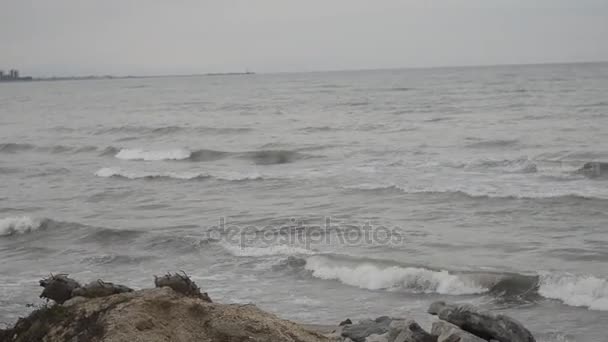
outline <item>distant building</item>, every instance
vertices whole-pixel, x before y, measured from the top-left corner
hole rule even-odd
[[[16,69],[12,69],[7,73],[6,73],[2,70],[0,70],[0,81],[28,81],[32,80],[32,77],[20,77],[20,72]]]

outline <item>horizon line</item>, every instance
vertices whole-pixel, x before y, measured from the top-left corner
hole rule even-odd
[[[526,66],[557,65],[594,64],[603,64],[608,63],[608,60],[593,60],[591,61],[546,62],[516,63],[473,64],[451,65],[425,66],[393,67],[366,68],[327,69],[300,71],[287,71],[257,72],[253,71],[241,72],[215,72],[195,73],[173,74],[129,75],[95,74],[62,76],[35,76],[27,75],[27,77],[32,77],[34,81],[39,80],[83,80],[87,78],[94,79],[115,79],[138,78],[159,78],[182,77],[222,76],[270,75],[283,74],[325,73],[346,72],[384,71],[399,70],[417,70],[440,69],[469,68],[481,68],[502,67],[517,66],[521,67]],[[22,69],[16,69],[21,72]]]

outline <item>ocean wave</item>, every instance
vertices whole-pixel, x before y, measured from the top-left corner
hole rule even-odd
[[[261,150],[257,151],[253,151],[241,153],[240,156],[251,160],[256,164],[263,165],[281,164],[290,163],[302,159],[309,158],[310,156],[296,151],[290,150]]]
[[[426,268],[391,266],[382,266],[369,262],[354,264],[340,262],[325,256],[312,256],[306,260],[305,269],[310,271],[313,277],[326,280],[336,280],[348,285],[371,290],[404,289],[422,293],[434,293],[454,295],[477,294],[486,292],[489,290],[470,280],[444,270],[435,271]]]
[[[161,127],[139,126],[130,126],[126,126],[114,127],[110,127],[92,130],[91,133],[95,135],[120,134],[127,134],[150,135],[156,136],[167,135],[182,133],[201,134],[199,133],[212,134],[232,134],[245,133],[250,131],[253,129],[246,127],[220,127],[198,126],[194,127],[190,126],[165,126]]]
[[[11,217],[0,219],[0,237],[19,235],[25,234],[36,231],[45,227],[45,221],[36,219],[26,216],[22,216],[20,217]]]
[[[303,258],[290,257],[281,265],[293,268],[303,268],[316,278],[326,280],[335,280],[347,285],[370,290],[404,290],[416,293],[433,293],[449,295],[489,295],[501,300],[533,302],[541,298],[560,300],[565,305],[587,308],[591,310],[608,311],[608,279],[590,275],[589,276],[543,272],[535,275],[527,275],[515,273],[485,272],[458,272],[446,270],[436,270],[424,267],[399,265],[389,261],[369,259],[357,259],[352,257],[325,255],[314,255]]]
[[[230,172],[226,172],[214,174],[204,173],[206,172],[188,171],[179,172],[169,171],[165,172],[143,171],[126,170],[118,167],[104,167],[95,172],[95,176],[105,178],[109,178],[113,177],[134,180],[142,179],[146,180],[161,179],[190,180],[202,180],[211,178],[219,180],[235,182],[261,180],[265,179],[262,175],[256,172],[246,173]]]
[[[191,158],[191,152],[185,149],[157,150],[129,149],[121,149],[115,156],[116,158],[124,160],[137,160],[150,161],[173,160],[183,160]]]
[[[207,174],[198,172],[156,172],[134,171],[130,171],[119,168],[103,168],[94,173],[96,176],[106,178],[114,177],[134,180],[137,179],[156,179],[165,178],[183,180],[205,179],[211,177]]]
[[[604,311],[608,311],[608,279],[591,276],[580,276],[568,274],[559,275],[547,273],[540,276],[539,294],[546,298],[555,299],[560,301],[567,305],[579,307],[586,307],[592,310]]]
[[[35,148],[35,146],[30,144],[14,143],[4,143],[0,144],[0,153],[18,153],[16,152],[31,150]]]
[[[537,164],[533,161],[526,157],[520,157],[522,158],[511,159],[495,160],[489,159],[485,159],[469,163],[464,167],[470,168],[474,168],[478,167],[485,168],[498,168],[502,170],[507,173],[536,173],[538,170]]]
[[[312,250],[294,246],[286,245],[274,245],[258,247],[248,246],[240,246],[227,243],[221,243],[221,246],[232,255],[240,257],[261,257],[266,256],[289,255],[312,255],[317,253]]]
[[[452,189],[411,189],[392,183],[363,183],[355,185],[344,186],[343,189],[352,191],[375,192],[399,192],[405,194],[416,194],[434,196],[440,196],[459,197],[471,199],[519,200],[524,200],[579,201],[593,200],[604,201],[608,200],[608,197],[603,197],[596,195],[589,195],[584,193],[572,192],[539,193],[517,194],[504,194],[479,191]]]
[[[512,146],[516,145],[520,142],[519,141],[515,139],[497,139],[493,140],[485,140],[472,143],[471,143],[465,146],[471,148],[500,148]]]

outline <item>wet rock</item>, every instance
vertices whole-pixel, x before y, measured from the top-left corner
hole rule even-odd
[[[437,336],[434,336],[425,331],[419,324],[412,320],[405,322],[405,327],[399,333],[394,340],[389,340],[389,342],[437,342]]]
[[[386,333],[381,335],[375,334],[373,334],[367,337],[365,341],[366,342],[389,342],[388,337],[388,333]]]
[[[40,298],[45,298],[50,299],[54,301],[59,304],[62,304],[66,301],[73,297],[73,291],[78,288],[80,288],[80,284],[76,281],[70,278],[65,274],[51,275],[47,278],[43,279],[39,282],[40,286],[44,287],[44,291],[40,294]]]
[[[366,338],[373,334],[378,335],[382,335],[389,332],[389,327],[392,320],[390,317],[386,316],[376,318],[374,321],[369,319],[360,321],[357,324],[347,325],[344,326],[342,332],[342,337],[349,338],[355,342],[364,342]]]
[[[76,289],[72,291],[73,296],[79,296],[89,298],[94,298],[108,296],[116,294],[128,292],[132,292],[134,290],[126,286],[114,284],[109,282],[105,282],[99,279],[88,284],[82,287]]]
[[[350,325],[352,325],[352,321],[351,320],[347,318],[347,319],[339,323],[339,326]]]
[[[330,338],[289,321],[283,320],[252,305],[209,303],[199,298],[184,296],[167,287],[142,290],[95,298],[75,297],[71,306],[57,305],[48,306],[34,312],[26,318],[19,320],[15,326],[0,332],[0,342],[51,342],[82,341],[92,342],[103,341],[126,342],[144,341],[149,342],[234,341],[263,342],[330,342]]]
[[[479,310],[471,306],[465,305],[457,305],[447,304],[443,302],[434,302],[429,308],[428,312],[437,315],[440,319],[451,323],[466,331],[486,340],[494,339],[500,342],[535,342],[533,335],[519,322],[512,318],[505,315],[498,315],[488,312]]]
[[[203,301],[212,302],[207,293],[201,293],[199,288],[190,278],[187,274],[171,273],[167,273],[165,276],[159,277],[155,276],[155,286],[158,288],[164,287],[168,287],[174,290],[175,292],[180,293],[186,296],[199,298],[205,300]]]
[[[477,336],[465,331],[461,329],[457,326],[452,324],[445,321],[440,320],[433,323],[432,327],[431,334],[438,337],[437,342],[454,342],[458,341],[463,342],[487,342],[487,341]]]

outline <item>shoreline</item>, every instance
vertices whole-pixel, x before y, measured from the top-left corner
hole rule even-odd
[[[260,309],[254,304],[228,304],[216,303],[183,272],[154,276],[154,288],[135,290],[123,285],[115,284],[98,279],[84,285],[64,274],[51,275],[40,281],[40,286],[44,288],[40,296],[48,300],[47,304],[35,310],[6,329],[0,329],[0,340],[8,342],[53,341],[148,341],[261,341],[324,342],[477,342],[489,341],[510,342],[535,342],[533,335],[519,322],[511,317],[480,310],[472,306],[451,304],[440,301],[431,304],[426,313],[437,317],[429,331],[424,330],[416,321],[403,317],[382,316],[363,320],[355,323],[348,318],[335,325],[327,324],[302,324],[283,319]]]

